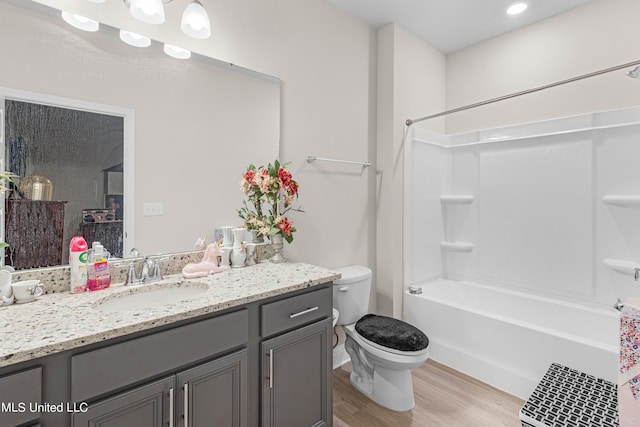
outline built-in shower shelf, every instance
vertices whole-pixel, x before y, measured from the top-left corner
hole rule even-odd
[[[473,202],[474,200],[474,196],[472,195],[442,195],[441,194],[440,199],[442,203],[453,204],[469,204]]]
[[[617,272],[627,275],[635,275],[636,269],[640,268],[640,264],[637,262],[627,260],[609,259],[604,259],[603,262],[605,266]]]
[[[469,252],[473,250],[474,244],[470,242],[458,241],[441,241],[440,245],[442,249],[447,251],[464,252]]]
[[[603,201],[608,204],[624,207],[640,207],[640,195],[606,195],[603,197]]]

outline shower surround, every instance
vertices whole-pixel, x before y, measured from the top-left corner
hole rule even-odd
[[[454,135],[442,135],[411,127],[405,143],[404,287],[425,285],[440,279],[469,282],[526,295],[549,298],[569,307],[575,305],[602,315],[602,323],[613,337],[617,337],[617,323],[611,321],[612,307],[617,298],[640,294],[640,281],[634,280],[635,270],[640,263],[640,107],[623,109]],[[439,333],[447,333],[447,346],[454,342],[467,357],[461,358],[437,350],[442,343],[434,341],[432,356],[439,361],[483,379],[483,369],[472,370],[473,349],[466,350],[465,338],[470,331],[461,331],[460,323],[451,322],[438,327]],[[527,335],[514,331],[502,338],[514,346],[529,347],[539,360],[522,376],[540,379],[554,356],[545,350],[546,342],[532,343],[523,341]],[[616,338],[601,343],[608,349],[611,366],[604,368],[605,377],[615,382],[617,369],[615,347]],[[558,315],[555,328],[561,337],[579,321],[566,310],[566,316]],[[531,299],[509,299],[509,312],[528,311]],[[494,330],[472,323],[464,327],[475,328],[471,334],[481,340],[492,336]],[[407,301],[415,296],[404,293],[404,316],[419,323],[420,313],[415,313]],[[488,357],[497,370],[512,363],[497,351]],[[487,310],[496,314],[506,322],[515,323],[509,316],[502,316],[493,303]],[[531,384],[519,384],[510,390],[520,396]],[[581,369],[602,374],[602,368],[586,364]],[[486,373],[486,380],[509,372],[499,372]],[[422,323],[426,333],[436,317]],[[455,291],[450,294],[453,303],[459,298]],[[537,315],[542,320],[547,314],[541,310]]]

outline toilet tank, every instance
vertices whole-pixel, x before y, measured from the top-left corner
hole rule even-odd
[[[337,325],[346,325],[354,323],[364,315],[368,313],[369,301],[371,286],[372,272],[369,268],[358,265],[353,265],[332,270],[336,272],[341,273],[342,277],[334,281],[333,288],[333,305],[339,312]]]

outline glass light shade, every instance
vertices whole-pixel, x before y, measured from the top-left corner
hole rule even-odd
[[[140,21],[150,24],[161,24],[165,22],[164,8],[162,0],[130,0],[130,14]]]
[[[148,47],[151,43],[151,39],[142,35],[124,30],[120,29],[120,39],[127,44],[136,47]]]
[[[182,59],[187,59],[191,57],[191,52],[188,50],[169,44],[165,43],[164,46],[164,51],[166,54],[175,58]]]
[[[83,16],[64,11],[62,11],[61,15],[64,21],[76,28],[86,31],[93,32],[98,31],[99,27],[99,23]]]
[[[199,39],[204,39],[209,37],[211,33],[211,28],[208,15],[201,3],[196,0],[190,3],[183,12],[181,20],[181,29],[188,36]]]

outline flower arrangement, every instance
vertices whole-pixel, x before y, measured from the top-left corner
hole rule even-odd
[[[238,214],[244,221],[244,226],[249,230],[256,230],[259,236],[271,236],[280,233],[289,244],[293,241],[293,234],[297,230],[285,214],[291,210],[303,212],[299,209],[293,208],[292,203],[298,196],[298,184],[292,177],[290,171],[277,160],[273,164],[269,164],[266,168],[262,166],[257,167],[251,163],[244,173],[240,182],[241,189],[247,196],[247,200],[243,200],[243,206],[238,210]]]

